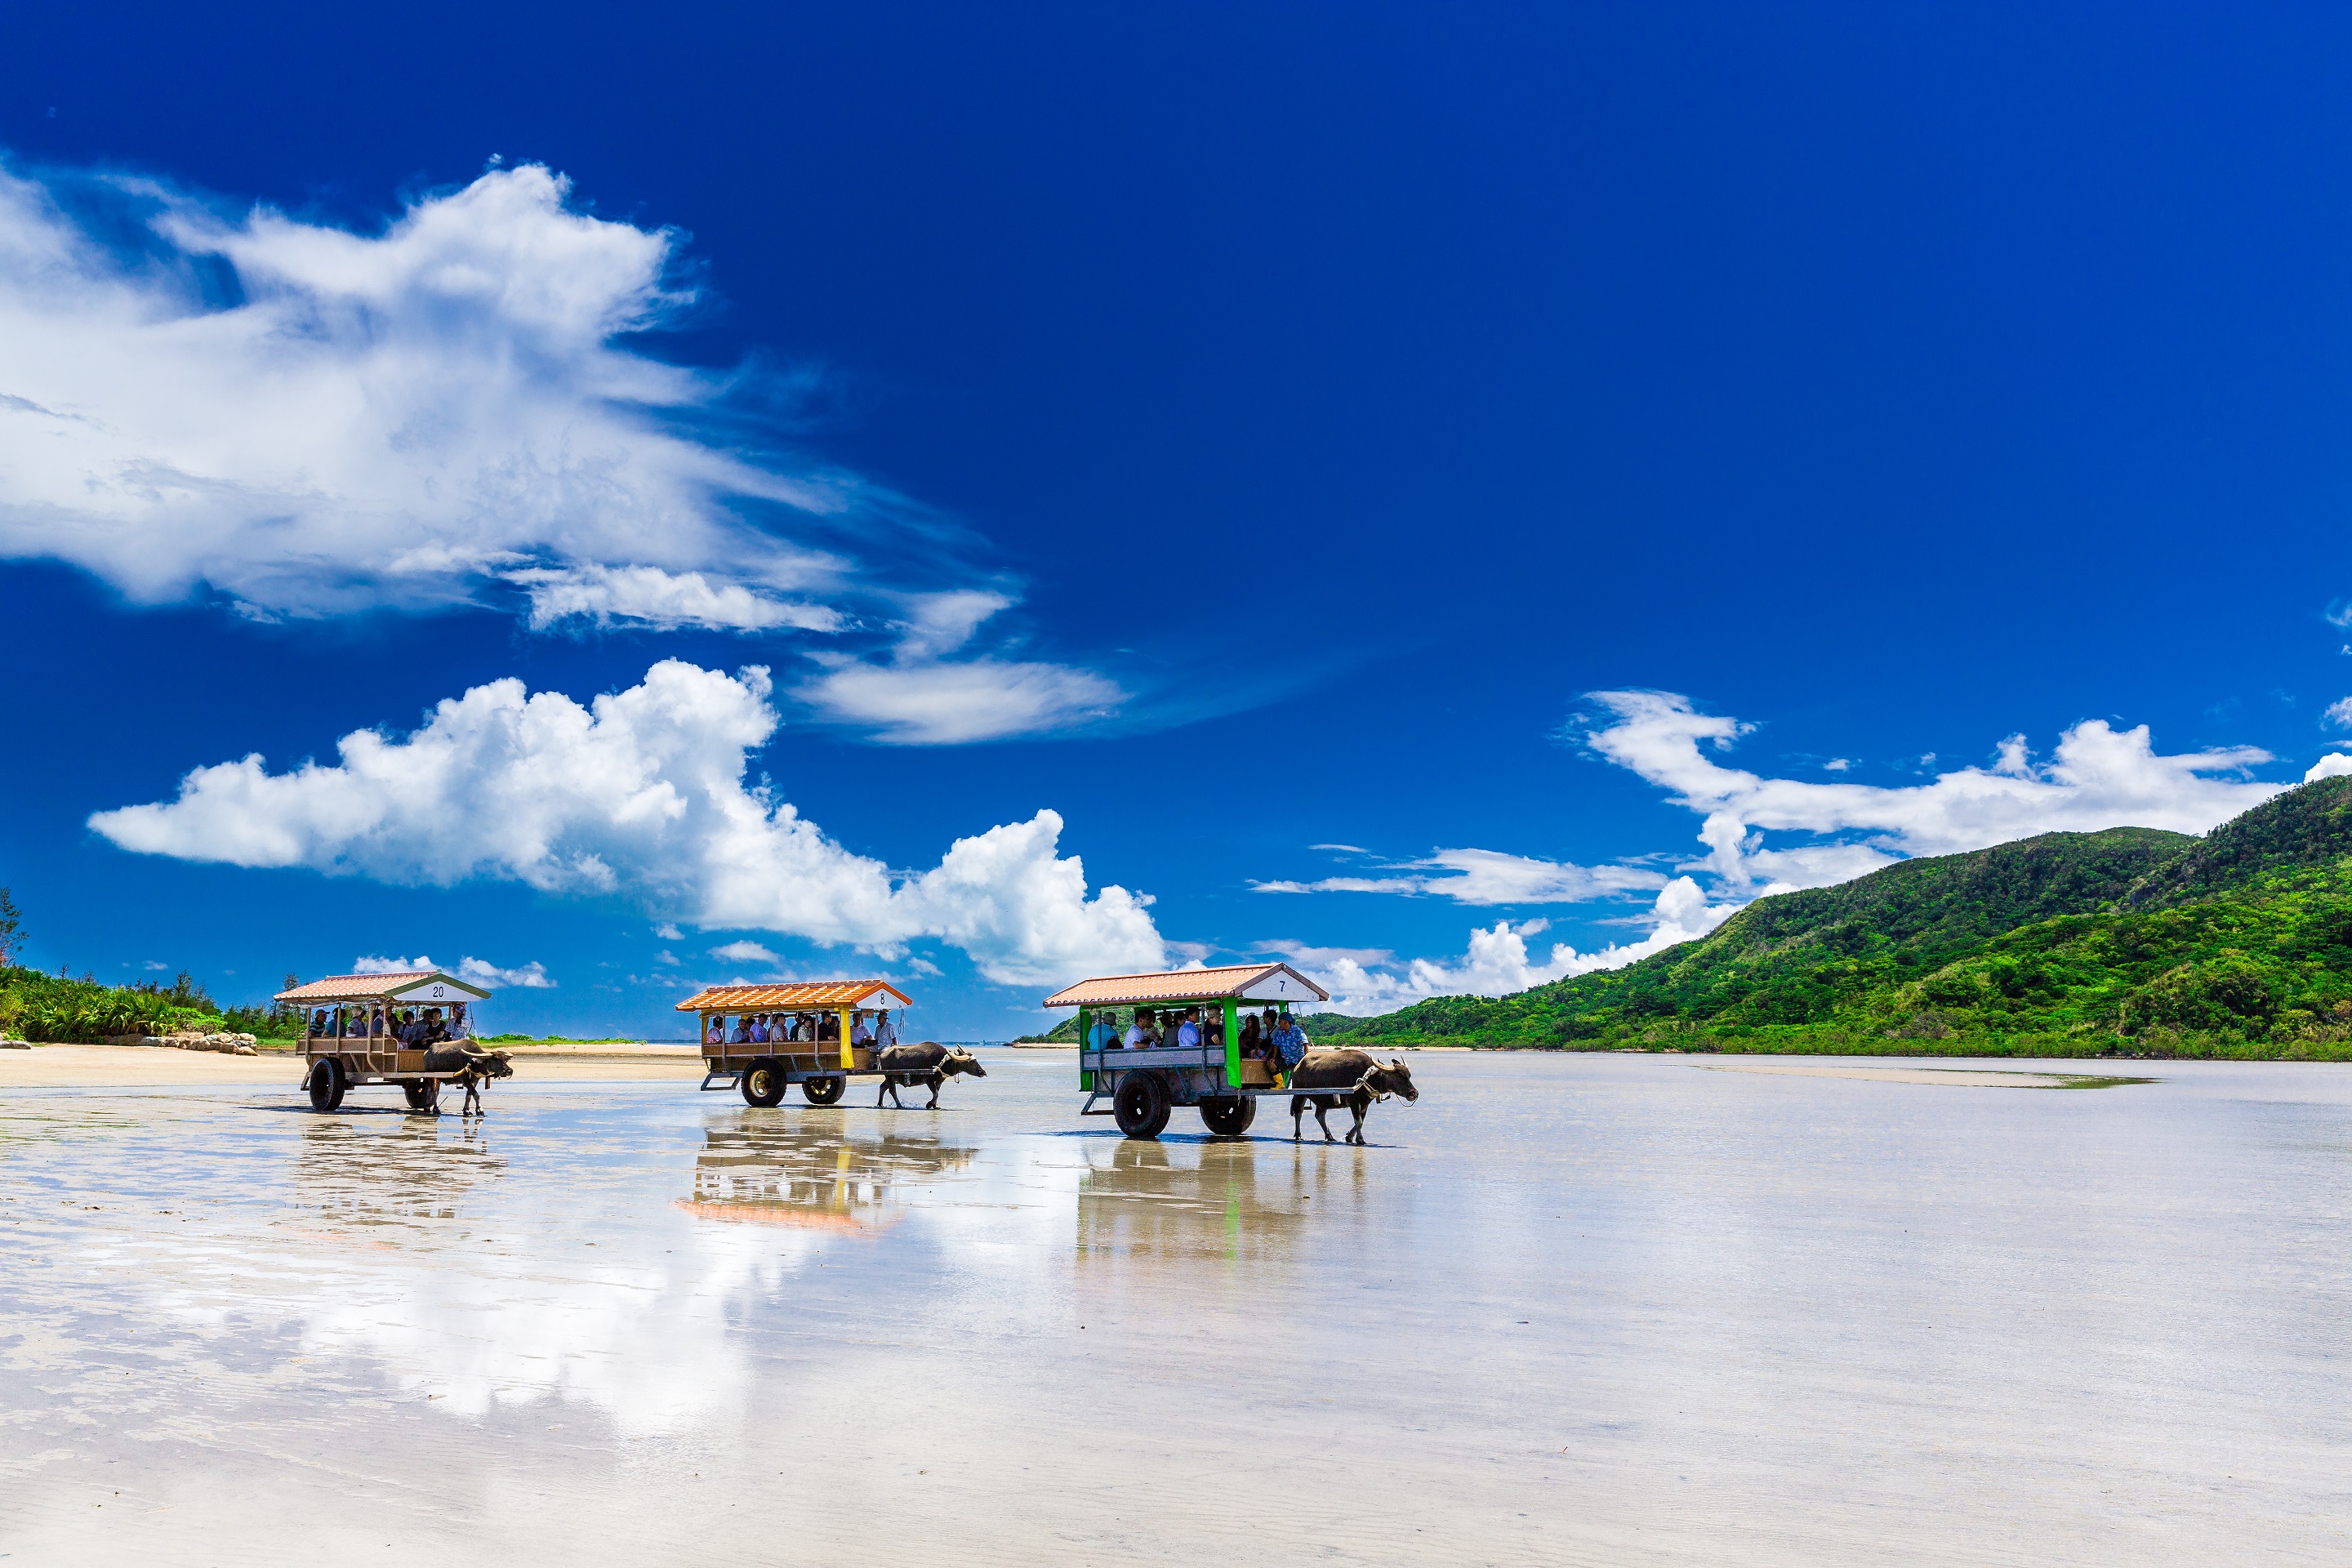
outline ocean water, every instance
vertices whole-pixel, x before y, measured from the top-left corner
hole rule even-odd
[[[1207,1142],[1189,1111],[1148,1146],[1079,1117],[1069,1056],[997,1050],[986,1079],[950,1082],[940,1110],[747,1107],[685,1082],[499,1082],[483,1120],[406,1116],[380,1090],[320,1118],[287,1090],[19,1091],[0,1100],[0,1560],[26,1563],[645,1562],[829,1563],[2229,1563],[2352,1560],[2352,1068],[2279,1064],[2158,1064],[2155,1082],[2085,1089],[1723,1071],[1702,1057],[1416,1056],[1422,1102],[1375,1107],[1368,1149],[1294,1142],[1276,1104],[1242,1142]]]

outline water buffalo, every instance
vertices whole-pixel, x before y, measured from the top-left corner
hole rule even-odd
[[[1394,1093],[1410,1101],[1419,1099],[1407,1067],[1397,1058],[1383,1066],[1363,1051],[1351,1049],[1309,1050],[1290,1075],[1289,1088],[1330,1089],[1337,1092],[1295,1095],[1290,1102],[1294,1121],[1294,1142],[1300,1141],[1302,1114],[1311,1102],[1327,1142],[1334,1142],[1326,1120],[1327,1111],[1345,1104],[1353,1113],[1353,1125],[1343,1141],[1362,1146],[1366,1113],[1375,1096]]]
[[[478,1051],[459,1047],[431,1050],[425,1060],[427,1069],[436,1071],[456,1070],[451,1078],[440,1080],[421,1080],[430,1086],[424,1099],[437,1112],[439,1089],[446,1085],[461,1086],[465,1091],[460,1114],[472,1114],[482,1110],[481,1087],[489,1079],[513,1076],[509,1053],[502,1051]],[[412,1096],[412,1105],[417,1105],[417,1097]]]
[[[898,1093],[898,1088],[928,1084],[932,1097],[924,1109],[937,1109],[941,1086],[946,1079],[959,1074],[985,1077],[984,1068],[970,1052],[928,1042],[885,1047],[875,1055],[875,1066],[886,1075],[877,1092],[877,1110],[887,1095],[894,1105],[904,1108]]]

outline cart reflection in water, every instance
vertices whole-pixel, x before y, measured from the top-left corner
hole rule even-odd
[[[1300,1244],[1309,1205],[1300,1199],[1304,1184],[1284,1165],[1261,1175],[1255,1151],[1244,1143],[1214,1142],[1171,1147],[1158,1142],[1125,1140],[1088,1150],[1076,1205],[1076,1252],[1081,1264],[1099,1267],[1120,1260],[1158,1258],[1276,1261],[1306,1257]]]
[[[837,1123],[805,1126],[739,1113],[730,1122],[705,1129],[706,1147],[697,1156],[692,1196],[676,1201],[676,1206],[700,1218],[877,1235],[908,1212],[914,1189],[962,1170],[976,1156],[976,1148],[931,1136],[848,1134]]]
[[[465,1218],[467,1205],[505,1176],[506,1160],[491,1152],[478,1123],[425,1121],[392,1115],[364,1130],[347,1119],[305,1120],[292,1170],[296,1207],[331,1223],[364,1226],[404,1226],[434,1222],[426,1237],[456,1243],[466,1239],[462,1234],[446,1235],[446,1222]]]

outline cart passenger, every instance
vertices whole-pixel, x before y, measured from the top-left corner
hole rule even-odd
[[[1127,1048],[1150,1048],[1159,1044],[1160,1037],[1156,1017],[1151,1009],[1139,1007],[1133,1016],[1133,1020],[1123,1037]]]
[[[820,1041],[839,1041],[839,1014],[828,1012],[818,1015],[816,1038]]]
[[[725,1025],[723,1016],[714,1015],[709,1017],[707,1036],[709,1044],[723,1044],[725,1039]]]
[[[851,1042],[853,1046],[871,1046],[874,1042],[874,1033],[866,1015],[861,1011],[854,1016],[852,1025]]]
[[[1175,1044],[1181,1047],[1197,1047],[1202,1043],[1198,1006],[1185,1008],[1175,1032]]]
[[[1286,1068],[1297,1068],[1308,1049],[1307,1037],[1296,1019],[1284,1015],[1280,1026],[1273,1036],[1273,1042]]]
[[[326,1031],[328,1014],[326,1009],[321,1008],[315,1011],[310,1019],[308,1028],[308,1035],[314,1037],[323,1035]]]
[[[757,1015],[751,1018],[746,1034],[748,1043],[761,1044],[768,1043],[769,1031],[765,1015]]]
[[[1121,1036],[1113,1019],[1113,1014],[1107,1009],[1097,1014],[1087,1033],[1087,1048],[1097,1051],[1118,1047],[1122,1044]]]

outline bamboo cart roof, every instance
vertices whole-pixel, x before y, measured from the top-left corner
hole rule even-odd
[[[1329,994],[1289,966],[1279,963],[1193,969],[1095,978],[1077,983],[1045,999],[1044,1007],[1114,1005],[1234,999],[1272,1002],[1328,1001]]]
[[[276,994],[275,1001],[314,1005],[385,1000],[435,1002],[486,999],[492,994],[436,969],[331,976]]]
[[[675,1005],[681,1012],[789,1011],[797,1009],[829,1010],[911,1005],[911,999],[886,982],[878,980],[804,982],[708,987]]]

